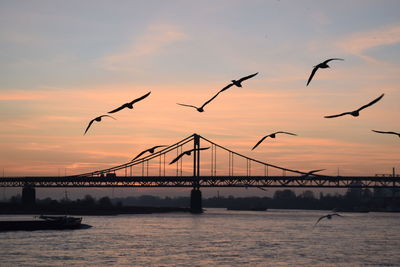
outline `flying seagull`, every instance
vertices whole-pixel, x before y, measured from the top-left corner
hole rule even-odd
[[[303,178],[305,178],[309,176],[315,174],[313,173],[319,172],[324,170],[326,169],[320,169],[316,170],[312,170],[308,172],[303,175]]]
[[[133,161],[138,158],[142,155],[147,152],[152,153],[150,154],[154,153],[156,148],[162,147],[166,147],[166,145],[159,145],[148,149],[141,152],[134,158],[131,160]]]
[[[199,150],[206,150],[210,148],[211,147],[207,147],[205,148],[193,149],[186,151],[182,153],[169,163],[170,165],[176,162],[182,157],[185,155],[186,155],[190,156],[193,151],[197,150],[201,151]]]
[[[276,138],[276,134],[281,134],[279,133],[285,134],[297,136],[297,134],[291,133],[290,132],[278,131],[279,132],[275,132],[271,134],[267,135],[260,139],[252,149],[253,150],[262,142],[268,137],[272,138]]]
[[[382,95],[377,98],[371,102],[363,106],[356,110],[349,112],[345,112],[340,114],[327,116],[324,116],[324,118],[333,118],[345,115],[353,115],[351,116],[357,117],[359,116],[359,112],[364,109],[374,104],[380,100],[384,95],[383,93]]]
[[[148,92],[148,93],[128,103],[126,103],[119,107],[107,113],[114,113],[119,111],[125,108],[133,109],[133,105],[137,102],[138,102],[149,96],[151,92]]]
[[[343,216],[337,213],[330,213],[332,214],[328,214],[324,216],[321,216],[317,221],[314,226],[318,224],[319,222],[320,221],[325,218],[330,219],[333,217],[331,216],[336,216],[343,217]]]
[[[218,96],[222,91],[221,89],[220,91],[211,98],[204,103],[201,107],[197,107],[193,105],[184,104],[178,103],[176,104],[183,106],[191,107],[195,108],[198,112],[204,112],[204,107]]]
[[[400,137],[400,133],[395,132],[391,131],[385,131],[371,130],[374,132],[383,134],[387,134],[398,135],[396,136]]]
[[[238,87],[242,87],[241,83],[246,80],[251,78],[257,75],[258,73],[258,72],[241,78],[237,80],[231,80],[232,83],[229,84],[219,91],[222,92],[226,90],[232,86],[234,85]]]
[[[319,68],[330,68],[330,66],[326,63],[328,63],[333,60],[342,60],[342,61],[345,59],[337,58],[333,58],[326,60],[323,62],[315,66],[314,67],[309,78],[307,82],[307,86],[308,86],[316,72]]]
[[[90,121],[85,131],[84,135],[85,135],[93,123],[95,121],[99,122],[101,121],[103,117],[109,117],[115,120],[116,120],[115,118],[109,115],[102,115],[100,116],[95,118]]]

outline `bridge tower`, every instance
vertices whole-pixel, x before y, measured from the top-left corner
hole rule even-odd
[[[203,212],[202,207],[202,195],[200,189],[199,179],[200,175],[200,149],[199,151],[200,145],[200,136],[196,134],[194,134],[194,143],[193,170],[193,177],[194,179],[192,184],[193,188],[191,191],[191,201],[190,206],[192,214],[193,213],[201,213]]]
[[[30,205],[35,204],[36,196],[36,192],[34,186],[28,183],[26,183],[23,188],[22,191],[22,203],[26,205]]]

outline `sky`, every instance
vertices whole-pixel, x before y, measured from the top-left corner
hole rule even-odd
[[[172,144],[196,132],[221,145],[255,159],[288,168],[301,170],[324,169],[326,175],[370,175],[392,173],[392,168],[400,169],[400,140],[397,136],[377,134],[370,130],[400,131],[400,1],[392,1],[284,1],[233,0],[201,1],[38,1],[0,1],[0,166],[5,176],[69,175],[102,169],[130,161],[140,151],[159,144]],[[116,114],[117,120],[106,119],[100,123],[94,123],[85,136],[84,131],[90,120],[150,91],[152,95],[135,105],[134,110],[124,110]],[[243,88],[232,87],[207,105],[203,114],[175,103],[185,103],[199,106],[231,81],[256,72],[260,74],[243,83]],[[382,100],[364,111],[356,118],[349,116],[327,120],[324,116],[354,110],[384,93]],[[329,58],[343,58],[345,61],[331,61],[329,69],[319,70],[308,87],[306,83],[313,66]],[[260,138],[275,131],[296,132],[296,137],[282,135],[264,142],[255,151],[250,150]]]

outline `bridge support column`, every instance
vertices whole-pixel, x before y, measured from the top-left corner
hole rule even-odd
[[[202,196],[201,192],[199,188],[193,188],[191,191],[191,204],[190,209],[191,207],[191,213],[201,213],[203,212],[202,205]]]
[[[36,196],[35,188],[31,185],[25,185],[22,190],[22,202],[23,204],[30,205],[35,204]]]

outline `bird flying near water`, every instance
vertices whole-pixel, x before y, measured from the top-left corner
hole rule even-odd
[[[148,152],[152,154],[154,153],[156,148],[162,147],[166,147],[166,145],[158,145],[156,146],[155,146],[146,150],[145,150],[141,152],[134,158],[131,160],[133,161],[138,158],[145,153]]]
[[[320,217],[317,221],[314,226],[318,224],[321,220],[325,218],[330,219],[333,217],[331,216],[336,216],[343,217],[343,216],[337,213],[330,213],[332,214],[328,214]]]
[[[293,133],[282,131],[277,131],[279,132],[275,132],[265,136],[260,139],[252,149],[253,150],[262,142],[268,137],[272,138],[276,138],[276,134],[285,134],[297,136],[298,135]]]
[[[190,156],[192,152],[198,150],[198,151],[202,150],[206,150],[210,148],[211,147],[205,147],[207,148],[192,149],[184,152],[179,155],[173,160],[169,163],[170,165],[176,162],[182,157],[185,155],[186,155]]]
[[[119,111],[125,108],[133,109],[133,105],[137,102],[138,102],[149,96],[151,92],[148,92],[148,93],[128,103],[126,103],[119,107],[107,113],[114,113]]]
[[[328,63],[333,60],[342,60],[342,61],[345,59],[337,58],[332,58],[327,60],[326,60],[323,62],[315,66],[314,67],[309,78],[307,82],[307,86],[308,86],[314,76],[316,72],[319,68],[330,68],[330,66],[326,63]]]
[[[384,95],[383,93],[382,95],[375,99],[369,103],[363,106],[356,110],[348,112],[345,112],[340,114],[327,116],[324,116],[324,118],[333,118],[346,115],[351,115],[355,117],[357,117],[359,116],[359,112],[364,109],[374,104],[380,100]]]
[[[94,121],[99,122],[101,121],[103,117],[109,117],[115,120],[116,120],[115,118],[109,115],[102,115],[100,116],[95,118],[90,121],[85,131],[84,135],[85,135],[93,123]]]
[[[387,134],[398,135],[396,136],[400,137],[400,133],[395,132],[391,131],[385,131],[371,130],[374,132],[383,134]]]

